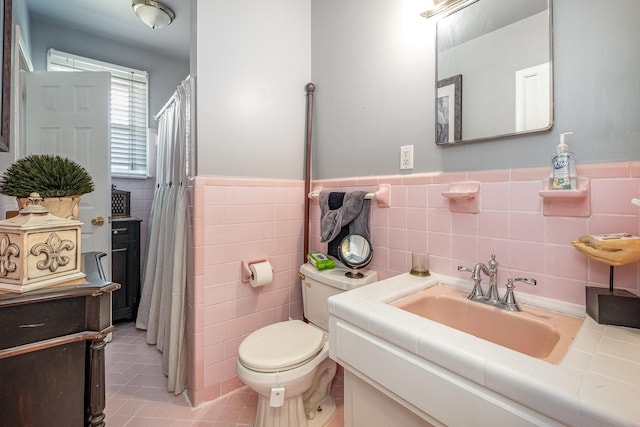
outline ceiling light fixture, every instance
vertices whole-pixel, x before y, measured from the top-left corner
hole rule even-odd
[[[433,4],[433,7],[422,13],[420,15],[426,18],[429,18],[438,14],[453,10],[462,6],[463,4],[468,2],[468,0],[432,0]]]
[[[173,11],[162,3],[152,0],[132,0],[132,8],[141,21],[153,29],[162,28],[172,23],[175,18],[175,15]]]

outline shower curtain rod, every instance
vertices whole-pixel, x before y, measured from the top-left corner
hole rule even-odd
[[[154,117],[155,120],[159,120],[160,117],[169,106],[176,100],[177,96],[177,91],[174,91],[173,95],[172,95],[160,110]],[[188,77],[181,83],[188,82],[190,79],[190,74]]]
[[[174,93],[165,104],[161,109],[154,117],[155,120],[159,120],[159,119],[164,112],[172,103],[176,101],[177,96],[175,92]]]

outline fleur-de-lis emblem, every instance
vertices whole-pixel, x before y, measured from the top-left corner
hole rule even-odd
[[[16,263],[10,260],[10,256],[18,257],[20,253],[20,249],[16,244],[12,244],[8,235],[4,234],[0,240],[0,275],[6,276],[10,273],[15,271],[17,267]]]
[[[38,261],[36,265],[39,270],[49,269],[51,272],[55,272],[59,266],[64,266],[68,264],[70,260],[69,256],[65,256],[61,253],[66,250],[71,250],[75,247],[71,240],[62,240],[56,233],[52,233],[49,237],[46,242],[37,244],[32,247],[30,251],[32,255],[37,256],[43,253],[46,255],[46,259]]]

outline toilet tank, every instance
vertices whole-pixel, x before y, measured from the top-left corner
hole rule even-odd
[[[325,270],[317,270],[315,266],[305,262],[300,268],[302,282],[302,292],[304,316],[308,321],[326,331],[328,331],[328,321],[329,315],[328,311],[327,300],[330,296],[353,289],[378,281],[377,271],[363,269],[357,270],[365,276],[361,278],[349,278],[344,275],[351,270],[337,264],[336,268]]]

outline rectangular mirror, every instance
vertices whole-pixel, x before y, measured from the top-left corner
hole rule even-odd
[[[551,0],[475,0],[439,19],[436,25],[436,144],[443,145],[485,140],[549,130],[553,125],[552,25]]]

